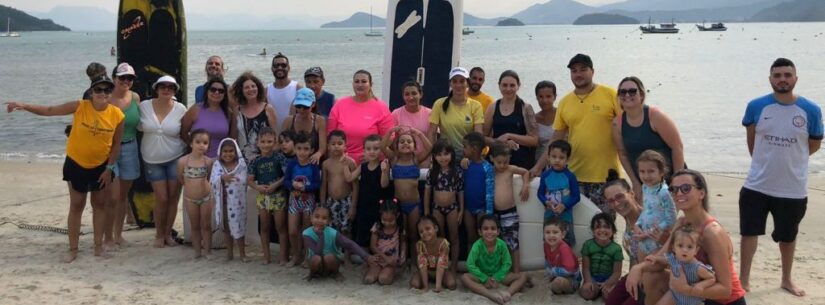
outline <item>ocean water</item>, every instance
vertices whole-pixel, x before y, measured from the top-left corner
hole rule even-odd
[[[577,53],[588,53],[594,59],[595,82],[616,87],[621,78],[631,75],[639,76],[650,90],[646,103],[662,108],[677,123],[685,147],[687,164],[692,168],[715,173],[746,173],[750,162],[741,120],[747,101],[771,92],[768,78],[770,65],[776,57],[788,57],[796,63],[800,79],[795,91],[822,105],[825,100],[825,63],[822,59],[825,49],[825,23],[759,23],[755,24],[729,24],[727,32],[698,32],[692,24],[681,24],[682,33],[675,35],[641,35],[635,26],[576,26],[478,27],[475,34],[464,36],[461,65],[468,67],[481,66],[487,71],[487,82],[482,89],[495,97],[500,96],[496,83],[500,72],[509,68],[518,72],[522,82],[520,96],[538,109],[533,89],[540,79],[556,82],[561,96],[573,89],[566,66],[568,59]],[[339,96],[352,94],[351,77],[356,70],[363,69],[373,72],[376,95],[381,95],[381,73],[384,53],[383,38],[364,37],[365,29],[265,31],[196,31],[188,33],[189,67],[189,95],[191,101],[195,86],[206,80],[203,66],[208,55],[222,55],[228,67],[227,79],[231,81],[246,69],[254,72],[266,83],[274,79],[269,69],[270,57],[255,56],[265,47],[270,54],[282,52],[290,57],[292,78],[302,80],[303,71],[310,66],[322,66],[326,74],[326,89]],[[88,85],[84,69],[89,62],[98,61],[110,68],[115,65],[115,58],[109,55],[109,48],[115,44],[115,32],[24,32],[22,38],[0,40],[0,101],[12,100],[43,104],[56,104],[79,98]],[[71,117],[39,117],[21,112],[0,114],[0,159],[62,160],[65,144],[63,129]],[[820,153],[811,157],[810,172],[817,173],[825,172],[825,157]]]

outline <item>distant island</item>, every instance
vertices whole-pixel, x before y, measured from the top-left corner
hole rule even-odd
[[[575,25],[607,25],[630,24],[640,24],[639,20],[629,17],[617,14],[594,13],[596,14],[587,14],[580,17],[576,19],[573,23]]]
[[[357,12],[347,19],[343,21],[331,22],[321,25],[321,28],[345,28],[366,27],[370,26],[371,19],[373,27],[378,28],[384,28],[386,23],[385,19],[380,17],[361,12]]]
[[[506,18],[497,22],[496,26],[524,26],[525,24],[521,21],[517,19],[513,18]]]
[[[773,7],[767,8],[754,15],[749,21],[756,22],[820,22],[825,21],[825,1],[819,0],[796,0],[779,4]]]
[[[0,20],[2,31],[5,32],[7,21],[10,20],[11,26],[11,31],[19,32],[34,31],[70,31],[70,29],[64,26],[56,24],[51,20],[47,19],[39,19],[19,10],[6,6],[0,4],[0,16],[6,17]]]

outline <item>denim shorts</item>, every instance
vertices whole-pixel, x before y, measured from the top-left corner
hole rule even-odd
[[[146,175],[145,179],[149,182],[177,180],[177,159],[175,159],[164,163],[156,164],[145,163]]]
[[[138,148],[137,141],[133,139],[132,141],[126,142],[122,142],[119,157],[115,165],[114,172],[115,176],[122,180],[136,180],[140,175],[140,162],[138,154]]]

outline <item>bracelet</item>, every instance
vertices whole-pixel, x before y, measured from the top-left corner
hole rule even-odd
[[[106,166],[106,170],[107,169],[111,171],[114,171],[114,168],[117,166],[114,164],[107,164]]]

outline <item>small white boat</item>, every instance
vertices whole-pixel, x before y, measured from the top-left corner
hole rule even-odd
[[[723,23],[719,22],[720,23],[715,23],[708,27],[705,26],[704,23],[702,25],[696,24],[697,28],[701,31],[726,31],[727,29]]]
[[[370,14],[370,31],[366,33],[364,33],[365,36],[370,37],[381,37],[383,36],[383,32],[376,30],[373,29],[373,22],[372,7],[371,5]]]
[[[11,17],[7,18],[7,32],[5,33],[0,33],[0,37],[20,37],[20,34],[16,32],[11,32],[10,29],[10,18]]]
[[[647,26],[640,26],[641,33],[650,34],[678,34],[679,30],[674,22],[668,23],[663,23],[659,25],[659,27],[651,24],[649,19],[649,22]]]
[[[466,27],[462,29],[462,34],[465,35],[469,35],[474,33],[476,32],[468,27]]]

